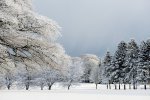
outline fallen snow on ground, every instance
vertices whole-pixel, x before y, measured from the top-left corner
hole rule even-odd
[[[100,85],[98,86],[98,90],[95,89],[95,85],[93,84],[83,84],[76,86],[71,87],[71,89],[69,90],[57,84],[50,90],[50,91],[45,88],[46,89],[42,91],[38,89],[38,90],[33,89],[33,88],[27,91],[25,90],[9,90],[11,91],[5,90],[1,90],[0,93],[0,100],[123,100],[121,99],[126,100],[130,99],[135,100],[150,100],[150,89],[145,90],[140,88],[143,88],[141,87],[137,90],[128,90],[130,89],[124,90],[117,90],[111,89],[113,90],[107,90],[105,85]],[[113,89],[113,86],[112,87]]]

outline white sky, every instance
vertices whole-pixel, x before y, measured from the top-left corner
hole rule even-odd
[[[123,40],[127,42],[131,39],[129,38],[133,38],[138,42],[150,38],[150,0],[35,0],[33,1],[34,7],[34,8],[37,12],[50,18],[56,21],[62,27],[62,31],[61,32],[63,36],[61,37],[60,42],[65,48],[67,53],[73,56],[78,56],[82,54],[89,53],[95,54],[102,57],[108,48],[111,52],[114,52],[118,43],[122,40]]]

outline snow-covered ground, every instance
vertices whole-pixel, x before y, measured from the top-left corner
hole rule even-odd
[[[100,85],[98,86],[98,90],[95,89],[95,85],[93,84],[83,84],[76,86],[70,87],[72,88],[68,91],[66,88],[59,86],[61,85],[56,84],[52,89],[51,91],[47,90],[46,89],[42,91],[38,89],[39,90],[34,90],[32,89],[28,91],[22,90],[9,90],[11,91],[5,90],[1,90],[0,93],[0,100],[63,100],[99,100],[126,100],[130,99],[135,100],[150,100],[150,89],[144,90],[145,89],[131,90],[117,90],[111,89],[113,90],[108,90],[107,91],[106,86]],[[142,88],[141,86],[140,88]]]

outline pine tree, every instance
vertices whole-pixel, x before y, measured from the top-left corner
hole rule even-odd
[[[139,58],[138,73],[138,78],[137,78],[139,83],[142,84],[144,84],[144,88],[146,89],[146,84],[148,83],[149,75],[150,77],[149,73],[150,67],[150,62],[149,64],[150,60],[150,40],[145,41],[147,42],[143,41],[140,46]]]
[[[127,51],[127,44],[123,41],[122,41],[118,44],[118,48],[114,55],[111,67],[112,67],[111,79],[112,81],[115,85],[115,90],[116,88],[116,84],[119,84],[119,90],[120,88],[120,84],[123,83],[123,82],[125,75],[124,69],[126,68],[125,63],[125,59]]]
[[[132,39],[128,44],[127,49],[126,61],[125,65],[127,66],[124,71],[125,71],[126,75],[124,79],[124,83],[127,84],[125,83],[133,84],[133,88],[136,89],[137,79],[136,81],[137,77],[137,73],[138,59],[139,48],[136,42],[134,42],[136,41]]]
[[[102,75],[103,77],[102,82],[106,84],[107,84],[107,88],[108,90],[108,86],[110,90],[111,88],[110,84],[111,84],[110,78],[111,72],[111,66],[112,56],[111,56],[109,51],[108,50],[103,61],[103,67],[102,71],[103,69]]]

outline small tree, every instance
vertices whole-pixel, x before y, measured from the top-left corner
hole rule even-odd
[[[16,65],[17,67],[16,77],[17,81],[17,85],[20,87],[23,87],[21,86],[25,87],[26,90],[29,90],[30,86],[33,85],[34,85],[35,76],[34,76],[37,70],[34,68],[30,66],[26,65],[23,64],[25,63],[19,63],[21,62],[15,64],[18,64]]]
[[[61,77],[61,75],[59,71],[55,69],[46,69],[48,70],[44,72],[45,75],[44,76],[46,80],[46,84],[47,84],[49,90],[51,90],[52,87],[55,83],[60,81]]]
[[[97,86],[101,81],[101,79],[102,81],[100,72],[101,62],[99,65],[96,61],[95,64],[92,66],[94,66],[91,72],[90,79],[91,81],[95,83],[96,87],[97,90]]]
[[[81,59],[82,58],[77,57],[73,57],[75,58],[72,58],[72,60],[67,73],[65,77],[64,76],[64,81],[63,85],[66,86],[67,86],[68,90],[69,90],[72,85],[76,85],[77,84],[81,81],[81,77],[83,74],[83,65],[82,67],[83,63]]]
[[[83,68],[84,72],[82,78],[82,82],[89,83],[90,82],[90,78],[91,72],[94,66],[93,67],[93,62],[97,61],[98,62],[99,62],[99,58],[95,55],[91,54],[84,54],[86,55],[82,55],[81,58],[83,61]]]

